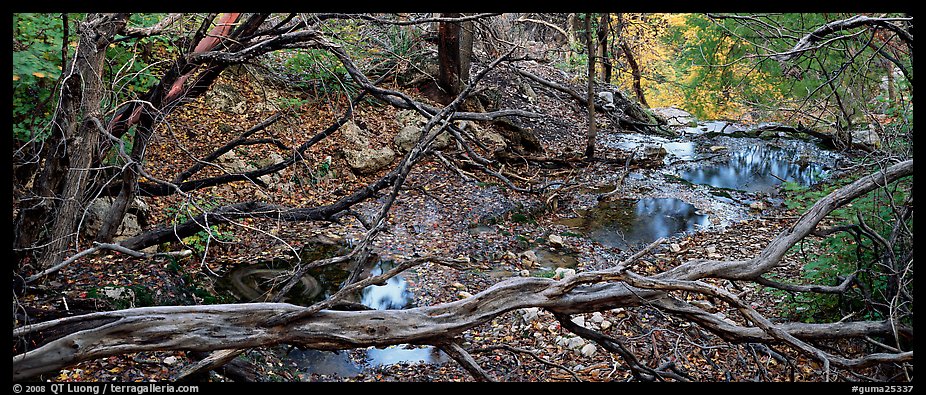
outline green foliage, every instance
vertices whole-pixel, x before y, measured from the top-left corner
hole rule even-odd
[[[96,287],[90,289],[87,293],[88,297],[106,302],[118,310],[137,307],[146,307],[155,305],[154,297],[150,289],[140,284],[135,284],[128,286],[120,286]],[[120,292],[122,296],[117,298],[109,297],[103,289],[106,288]]]
[[[314,96],[326,99],[332,95],[355,95],[359,88],[349,78],[346,70],[336,56],[325,50],[313,49],[302,49],[284,52],[286,59],[283,63],[285,73],[298,88],[314,92]]]
[[[13,137],[19,141],[44,140],[50,133],[50,123],[57,99],[56,88],[63,69],[62,52],[66,52],[68,63],[73,58],[77,45],[76,24],[83,19],[84,14],[67,14],[69,37],[64,37],[64,19],[61,14],[40,14],[23,13],[13,15]],[[102,72],[103,86],[112,87],[112,91],[104,92],[104,101],[101,106],[111,108],[127,100],[137,99],[138,93],[148,91],[159,79],[159,70],[151,66],[157,58],[175,51],[169,40],[169,36],[164,35],[134,40],[122,40],[118,37],[106,50],[106,56]],[[129,26],[149,26],[160,20],[164,14],[133,14],[128,21]]]
[[[185,202],[178,207],[167,207],[165,211],[172,225],[183,223],[203,212],[206,212],[221,205],[220,200],[208,200],[198,199],[193,203]],[[201,255],[205,253],[206,247],[213,239],[222,242],[233,241],[234,237],[233,233],[220,231],[218,225],[212,225],[195,234],[184,238],[183,237],[182,243],[196,253]]]
[[[850,313],[862,312],[858,315],[865,319],[883,319],[883,311],[871,307],[865,296],[874,297],[885,294],[887,286],[887,276],[878,261],[879,249],[869,237],[849,232],[839,232],[821,239],[806,239],[792,249],[791,253],[800,256],[804,263],[802,270],[803,282],[808,284],[837,285],[854,273],[861,287],[854,287],[842,295],[807,293],[791,293],[774,289],[770,292],[786,299],[781,307],[795,319],[807,322],[820,322],[837,320]],[[856,224],[860,215],[866,224],[882,237],[888,237],[892,225],[893,207],[899,206],[910,192],[912,184],[911,180],[902,180],[887,187],[873,191],[832,212],[825,222],[839,224]],[[846,185],[851,181],[845,178],[821,187],[804,187],[792,182],[783,183],[782,188],[786,207],[803,212],[820,199],[839,187]],[[907,225],[912,229],[912,218]]]
[[[33,138],[43,140],[50,132],[48,126],[53,110],[54,87],[61,72],[61,64],[63,33],[61,14],[13,14],[13,52],[12,56],[13,68],[13,137],[18,140],[27,141]],[[73,54],[73,47],[66,46],[69,56]]]

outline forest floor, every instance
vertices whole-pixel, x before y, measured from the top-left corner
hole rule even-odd
[[[530,250],[543,259],[570,259],[578,272],[610,267],[636,250],[603,244],[563,224],[596,204],[596,196],[617,184],[624,165],[598,162],[548,170],[535,165],[509,166],[505,173],[538,182],[567,181],[572,187],[557,196],[519,193],[488,176],[474,172],[468,181],[430,155],[414,169],[389,216],[390,228],[374,242],[380,257],[397,260],[430,253],[449,257],[468,256],[474,264],[470,270],[455,270],[428,264],[411,269],[403,277],[415,306],[434,305],[475,294],[510,276],[553,274],[524,264],[519,256]],[[45,284],[47,293],[27,296],[22,302],[42,311],[76,312],[127,307],[124,302],[99,296],[106,286],[130,287],[136,291],[131,304],[194,304],[230,301],[216,296],[214,273],[221,275],[237,266],[288,254],[319,234],[357,241],[366,231],[359,222],[347,217],[339,223],[245,220],[218,228],[230,238],[210,241],[207,249],[186,260],[134,259],[115,253],[94,256],[75,262]],[[694,381],[822,381],[821,365],[788,348],[772,349],[757,345],[728,343],[694,325],[643,306],[572,317],[621,341],[648,367],[666,367]],[[586,342],[563,329],[552,315],[541,310],[517,310],[466,331],[461,344],[498,381],[624,381],[633,379],[623,360],[599,347],[586,347]],[[799,213],[788,211],[777,200],[755,195],[720,203],[706,189],[682,183],[665,183],[651,178],[660,170],[634,168],[623,184],[622,198],[673,197],[688,201],[712,219],[705,229],[673,236],[634,267],[644,273],[657,273],[694,258],[742,259],[755,255]],[[215,205],[246,198],[293,206],[314,206],[330,202],[377,178],[380,174],[354,175],[338,152],[343,143],[336,134],[310,150],[305,161],[281,174],[281,178],[318,174],[319,167],[330,155],[332,172],[290,191],[272,190],[245,181],[183,196],[151,199],[151,224],[160,223],[181,212],[185,200]],[[201,157],[271,114],[274,106],[249,106],[245,112],[219,108],[203,98],[176,110],[149,149],[149,172],[167,178],[190,165],[190,157]],[[433,363],[401,363],[373,366],[364,364],[368,350],[350,350],[342,353],[362,369],[349,377],[308,372],[289,356],[287,346],[254,349],[243,354],[267,381],[472,381],[472,377],[451,359],[437,357]],[[554,92],[543,92],[528,101],[513,84],[503,88],[504,104],[545,114],[531,123],[549,156],[569,153],[584,145],[585,115],[580,107]],[[183,352],[146,352],[83,362],[59,372],[50,380],[125,381],[167,380],[191,359]],[[339,116],[338,99],[309,102],[291,117],[260,134],[296,146]],[[368,130],[380,130],[373,143],[391,144],[395,110],[386,106],[362,105],[355,112],[355,122]],[[717,282],[773,318],[786,314],[784,297],[771,297],[756,287]],[[230,86],[249,103],[279,102],[287,94],[270,91],[253,82],[244,84],[224,78],[216,84]],[[784,278],[800,279],[802,265],[798,257],[789,255],[777,274]],[[737,312],[718,301],[695,301],[713,313],[740,322]],[[270,154],[272,147],[254,146],[238,155],[254,161]],[[605,141],[623,133],[605,120],[599,138]],[[383,198],[355,206],[358,213],[374,213]],[[605,158],[613,153],[614,145],[602,144],[598,154]],[[205,247],[205,240],[188,240],[188,247]],[[551,234],[561,237],[563,245],[551,242]],[[835,343],[831,347],[857,347],[851,343]],[[766,203],[757,209],[748,205],[756,200]],[[220,174],[210,167],[201,175]],[[552,73],[537,66],[535,73]],[[177,243],[162,248],[182,249]],[[211,380],[225,380],[214,373]]]

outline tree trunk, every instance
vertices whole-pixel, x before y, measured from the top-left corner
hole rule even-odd
[[[440,88],[445,92],[447,96],[456,96],[462,89],[463,81],[462,83],[461,38],[461,27],[460,23],[439,21],[438,34],[438,48],[439,70],[438,83]],[[458,13],[442,13],[440,17],[447,18],[458,18],[462,15]]]
[[[585,30],[586,48],[588,56],[588,70],[587,75],[588,79],[587,90],[587,97],[588,123],[587,140],[585,152],[586,159],[590,160],[594,158],[597,135],[597,128],[595,114],[594,89],[595,73],[595,52],[591,28],[591,14],[585,14]]]
[[[612,72],[612,64],[609,56],[608,47],[608,38],[610,34],[610,13],[604,13],[600,18],[597,32],[598,44],[598,57],[600,58],[601,68],[599,71],[599,76],[602,81],[610,84]]]
[[[635,95],[640,103],[645,107],[649,107],[644,95],[641,85],[641,74],[639,66],[629,46],[624,39],[620,39],[620,45],[623,56],[625,57],[631,70],[633,81],[633,88]]]
[[[29,248],[47,238],[48,242],[38,263],[38,268],[45,268],[61,260],[74,238],[77,225],[81,218],[81,209],[88,197],[87,191],[92,179],[91,167],[98,160],[96,148],[102,136],[98,126],[102,116],[100,105],[102,98],[102,75],[106,51],[115,34],[124,29],[129,14],[90,14],[78,26],[78,45],[72,64],[65,68],[68,72],[62,78],[64,86],[53,123],[56,142],[45,154],[45,163],[38,181],[33,188],[35,195],[43,199],[55,199],[58,203],[41,202],[36,211],[24,210],[20,215],[18,234],[19,239],[13,245],[19,248]]]
[[[573,13],[569,13],[567,17],[566,29],[567,35],[567,43],[568,47],[566,51],[566,55],[565,60],[567,64],[572,61],[572,57],[573,51],[576,47],[576,29],[579,24],[577,14]]]

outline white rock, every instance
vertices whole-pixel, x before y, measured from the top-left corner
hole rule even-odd
[[[169,365],[174,365],[179,362],[179,359],[177,357],[173,356],[168,356],[170,357],[166,357],[163,361],[164,364]]]
[[[710,246],[705,248],[705,252],[709,253],[707,254],[712,254],[716,253],[716,247],[712,246]]]
[[[564,346],[569,349],[578,349],[586,345],[586,341],[583,338],[579,337],[569,337],[571,338],[566,338]]]
[[[452,287],[458,289],[458,290],[462,290],[466,289],[466,286],[461,283],[457,282],[455,282],[451,284]]]
[[[464,291],[460,291],[457,295],[459,299],[464,299],[469,298],[473,296],[471,293]]]
[[[765,210],[766,207],[763,201],[756,201],[752,203],[751,203],[749,207],[754,210],[760,211]]]
[[[525,269],[524,269],[520,271],[519,274],[522,277],[530,277],[531,275],[529,270]]]
[[[535,252],[533,250],[529,250],[522,253],[522,257],[528,261],[536,263],[538,259]]]
[[[537,319],[539,312],[539,308],[533,307],[531,308],[525,308],[520,310],[521,315],[523,320],[527,323],[529,323],[536,319]]]
[[[573,269],[559,267],[555,269],[553,279],[555,280],[559,280],[567,278],[567,277],[576,275],[576,271]]]
[[[717,152],[719,151],[728,149],[727,147],[723,146],[712,146],[708,149],[712,152]]]
[[[679,244],[673,243],[669,245],[670,251],[677,253],[681,251],[681,246],[680,248]]]
[[[558,235],[552,234],[547,237],[549,238],[548,239],[549,245],[556,248],[560,248],[564,246],[564,241],[562,237]]]
[[[599,324],[601,329],[604,330],[608,329],[609,328],[613,325],[609,320],[604,320]]]
[[[591,357],[596,353],[597,349],[597,347],[593,344],[590,343],[583,346],[580,351],[580,354],[586,357]]]
[[[580,315],[577,316],[573,317],[572,316],[571,320],[573,323],[579,326],[585,327],[585,320],[584,316]]]
[[[591,317],[589,321],[599,324],[604,321],[604,319],[603,315],[599,312],[594,312]]]

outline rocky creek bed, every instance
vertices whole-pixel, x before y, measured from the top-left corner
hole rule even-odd
[[[376,244],[381,260],[402,259],[429,253],[470,257],[483,269],[460,272],[425,264],[383,284],[366,289],[359,301],[373,309],[402,308],[446,302],[467,297],[509,276],[560,276],[562,270],[584,271],[604,268],[660,237],[670,239],[655,255],[650,270],[662,270],[688,256],[742,258],[756,253],[782,220],[766,219],[781,209],[775,190],[785,180],[807,185],[832,175],[841,156],[818,148],[811,142],[780,137],[762,139],[693,133],[673,139],[632,134],[605,134],[602,139],[605,150],[633,150],[641,146],[661,146],[665,151],[662,167],[635,170],[625,175],[595,163],[574,182],[582,188],[575,188],[568,201],[556,211],[495,184],[460,181],[444,168],[425,166],[419,171],[431,175],[425,189],[412,187],[397,202],[389,221],[395,224]],[[386,380],[406,381],[437,380],[468,380],[468,375],[441,351],[427,345],[399,345],[384,349],[374,348],[336,352],[290,349],[275,354],[294,378],[323,381]],[[585,379],[619,380],[627,378],[628,372],[615,370],[615,361],[593,344],[564,331],[552,317],[535,308],[512,312],[466,333],[463,345],[468,349],[491,348],[505,343],[559,362]],[[619,309],[576,316],[574,320],[588,327],[624,334],[630,343],[674,353],[681,367],[696,379],[723,380],[722,371],[699,372],[696,365],[716,363],[700,346],[671,344],[684,338],[669,328],[672,320],[644,307],[630,310]],[[495,351],[475,354],[486,369],[496,364],[509,381],[570,380],[575,378],[565,370],[529,362],[529,353]],[[711,344],[713,358],[733,360],[739,346],[725,345],[694,327],[682,329]],[[343,234],[348,243],[363,238],[363,229],[356,225],[328,231]],[[692,172],[716,169],[717,177],[691,177]],[[619,199],[599,199],[620,187]],[[755,307],[773,309],[775,305],[758,302]],[[729,239],[750,240],[746,243],[729,243]],[[377,205],[373,202],[364,205],[372,211]]]

